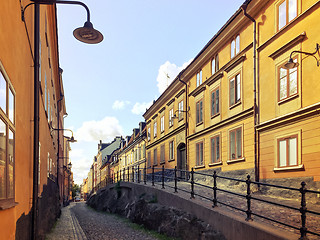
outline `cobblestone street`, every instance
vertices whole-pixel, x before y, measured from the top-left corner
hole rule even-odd
[[[116,216],[104,213],[98,212],[89,208],[83,201],[78,203],[72,203],[67,207],[63,208],[61,216],[58,220],[56,225],[50,234],[47,235],[47,240],[121,240],[151,240],[158,239],[145,231],[133,228],[124,220]]]

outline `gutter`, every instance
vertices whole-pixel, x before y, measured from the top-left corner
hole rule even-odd
[[[247,8],[248,5],[250,1],[245,1],[241,7],[245,17],[246,17],[253,22],[254,26],[253,35],[253,82],[254,102],[254,153],[255,173],[255,181],[258,182],[260,178],[259,173],[259,163],[260,165],[258,153],[259,145],[259,140],[257,127],[259,123],[258,121],[259,117],[259,108],[257,104],[257,70],[256,72],[257,66],[257,59],[256,54],[257,50],[256,35],[256,24],[257,26],[255,19],[246,12]]]

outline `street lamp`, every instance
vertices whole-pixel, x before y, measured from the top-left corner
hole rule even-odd
[[[101,42],[103,38],[102,34],[98,31],[94,29],[92,24],[90,21],[90,13],[88,7],[84,3],[77,1],[68,1],[48,0],[44,1],[38,0],[32,0],[32,3],[25,6],[22,10],[22,21],[25,21],[24,16],[25,11],[30,5],[34,5],[34,62],[34,128],[33,161],[33,182],[32,219],[32,223],[31,239],[37,239],[37,222],[38,200],[38,182],[39,174],[38,176],[39,164],[39,128],[40,116],[39,112],[40,100],[40,93],[39,95],[40,87],[40,25],[40,5],[66,4],[81,5],[86,9],[87,13],[87,20],[84,27],[76,29],[74,32],[74,36],[80,41],[93,44]],[[59,159],[58,157],[57,162],[58,164]]]
[[[318,60],[316,56],[314,56],[317,52],[320,57],[319,49],[320,51],[320,46],[317,42],[316,44],[316,48],[315,52],[312,53],[300,51],[292,51],[289,58],[288,62],[284,64],[284,68],[288,69],[292,69],[297,67],[298,65],[299,67],[299,63],[298,62],[294,62],[292,56],[295,53],[301,53],[311,56],[313,56],[316,60],[318,68],[320,65],[320,59]]]
[[[73,143],[78,141],[74,139],[73,132],[71,129],[60,129],[56,128],[58,129],[54,128],[51,128],[51,132],[54,131],[69,131],[73,134],[72,135],[71,137],[67,137],[65,136],[67,139],[67,141]]]

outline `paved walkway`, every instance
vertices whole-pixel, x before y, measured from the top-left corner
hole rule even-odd
[[[61,216],[58,220],[56,225],[50,234],[47,235],[47,240],[143,240],[154,240],[158,238],[150,233],[150,232],[134,228],[127,222],[121,218],[114,215],[98,212],[90,208],[84,202],[72,203],[68,206],[63,208]]]
[[[62,212],[60,217],[57,222],[56,225],[51,233],[46,236],[46,240],[87,240],[87,238],[74,214],[70,209],[74,207],[77,203],[76,203],[71,202],[69,206],[62,208]]]

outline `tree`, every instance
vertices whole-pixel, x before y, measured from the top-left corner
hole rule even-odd
[[[72,198],[73,198],[78,194],[80,194],[80,186],[76,184],[75,183],[72,187]]]

